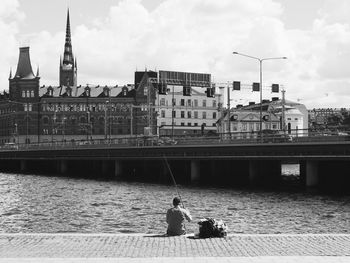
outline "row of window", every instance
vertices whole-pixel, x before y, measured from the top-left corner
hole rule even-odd
[[[106,132],[103,128],[87,130],[88,129],[81,129],[77,131],[74,131],[62,129],[56,129],[58,128],[50,129],[45,128],[42,130],[42,134],[45,135],[79,135],[85,134],[94,135],[105,134]],[[111,135],[124,134],[130,134],[130,128],[119,128],[117,129],[113,128],[107,131],[107,135],[108,134],[110,133]]]
[[[166,112],[165,110],[161,110],[161,118],[166,118]],[[180,118],[186,118],[185,115],[185,111],[180,111]],[[196,111],[193,112],[193,117],[194,119],[198,119],[198,112]],[[187,111],[187,118],[192,118],[192,113],[191,111]],[[206,119],[207,117],[207,112],[202,112],[202,119]],[[217,112],[213,112],[212,115],[212,119],[216,119],[217,117]],[[175,111],[172,111],[173,118],[176,118],[177,116],[177,111],[173,110]]]
[[[21,94],[23,98],[33,98],[34,96],[34,90],[22,90],[22,93]]]
[[[132,104],[112,103],[101,103],[91,104],[87,105],[86,103],[72,103],[68,104],[62,103],[54,104],[50,103],[46,103],[42,105],[42,111],[57,111],[55,112],[63,111],[67,111],[82,112],[86,111],[95,112],[109,111],[116,112],[128,112],[132,106]]]
[[[55,118],[55,115],[50,121],[50,117],[45,116],[42,118],[43,124],[62,123],[68,123],[73,124],[73,125],[77,123],[77,117],[73,116],[69,118],[65,117],[62,118],[60,117]],[[125,122],[131,123],[130,122],[130,117],[126,116],[116,116],[118,117],[110,116],[112,117],[107,117],[109,123],[117,123],[121,124]],[[88,118],[84,117],[86,116],[82,116],[80,117],[79,118],[79,123],[87,123]],[[102,116],[98,118],[98,123],[101,124],[101,125],[105,123],[105,118]],[[89,123],[91,124],[95,124],[97,120],[93,117],[89,117]]]
[[[260,123],[252,123],[246,124],[248,123],[242,123],[241,127],[241,131],[256,131],[260,130]],[[278,125],[277,124],[263,123],[264,128],[266,129],[270,129],[274,130],[278,129]],[[233,131],[238,131],[238,124],[236,123],[231,123],[231,127]]]
[[[197,98],[192,101],[191,99],[187,99],[187,102],[185,99],[181,99],[180,102],[180,104],[178,106],[198,107],[199,105]],[[160,106],[168,106],[168,100],[164,99],[166,98],[161,98],[160,101]],[[207,101],[204,99],[202,102],[201,108],[202,107],[207,107]],[[217,107],[217,103],[216,100],[212,100],[212,107]],[[172,100],[172,104],[173,106],[177,106],[176,102],[176,98],[173,98]]]
[[[192,125],[193,124],[193,126],[196,126],[196,127],[200,125],[197,123],[193,123],[188,122],[187,125],[188,126],[192,126]],[[166,122],[161,122],[161,126],[166,126]],[[180,126],[185,126],[185,124],[186,123],[182,122],[181,121]],[[212,126],[215,127],[216,125],[216,123],[212,123]],[[201,125],[206,126],[206,123],[202,123]],[[174,126],[178,125],[176,124],[178,123],[174,122]]]

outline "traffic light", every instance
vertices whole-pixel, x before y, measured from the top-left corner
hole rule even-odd
[[[211,87],[207,88],[206,92],[207,96],[208,97],[215,97],[215,84],[212,84],[212,87],[210,88]]]
[[[233,90],[240,90],[241,87],[241,83],[238,81],[234,81],[233,84]]]
[[[278,93],[279,91],[279,84],[272,84],[272,92]]]
[[[183,87],[183,96],[191,96],[191,86],[186,85],[184,86]]]
[[[260,83],[253,83],[252,89],[253,93],[255,91],[260,91]]]
[[[158,93],[164,95],[168,94],[167,93],[167,84],[165,83],[158,83]]]

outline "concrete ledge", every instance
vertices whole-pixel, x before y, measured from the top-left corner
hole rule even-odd
[[[166,237],[162,235],[140,234],[81,234],[77,233],[71,234],[64,233],[60,234],[7,234],[0,234],[0,258],[115,258],[133,258],[137,259],[168,258],[214,258],[267,257],[296,257],[324,256],[331,257],[350,257],[350,234],[317,234],[295,235],[282,234],[274,235],[247,235],[243,234],[233,235],[223,238],[195,239],[193,235],[170,237]]]

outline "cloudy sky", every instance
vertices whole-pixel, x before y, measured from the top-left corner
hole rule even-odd
[[[20,46],[30,46],[32,64],[35,72],[39,64],[42,85],[58,85],[59,57],[63,52],[67,6],[70,10],[73,52],[78,62],[78,84],[121,85],[133,82],[133,71],[147,69],[200,72],[211,73],[214,81],[223,84],[236,80],[246,84],[259,81],[259,61],[231,54],[235,51],[261,58],[287,56],[288,60],[271,60],[263,62],[263,81],[266,86],[276,83],[283,85],[286,91],[286,99],[302,102],[309,108],[320,107],[350,107],[350,0],[344,0],[190,0],[101,0],[97,1],[75,0],[1,0],[0,11],[0,90],[8,89],[8,78],[10,67],[15,72]],[[247,88],[239,92],[231,92],[233,104],[255,100],[258,101],[258,95]],[[264,91],[264,98],[268,99],[274,96],[267,87]]]

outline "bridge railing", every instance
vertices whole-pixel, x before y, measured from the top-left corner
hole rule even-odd
[[[248,144],[271,143],[292,143],[338,141],[350,141],[350,131],[335,129],[328,129],[316,130],[308,129],[306,130],[278,131],[265,130],[261,133],[257,132],[235,132],[219,134],[189,135],[171,137],[159,136],[148,136],[138,135],[107,139],[74,140],[70,141],[58,141],[23,144],[8,143],[4,145],[0,146],[1,151],[29,150],[46,149],[64,149],[87,148],[132,147],[157,147],[183,145],[200,145],[223,144]]]

